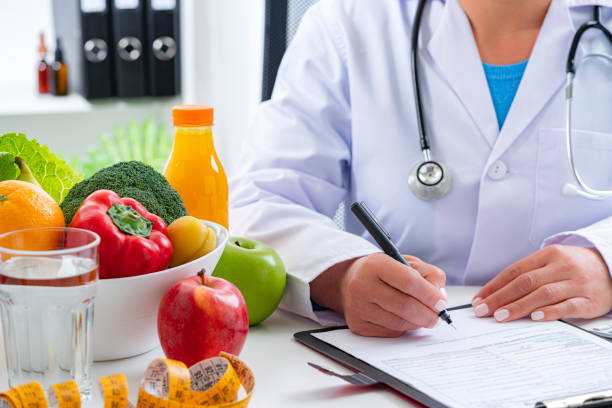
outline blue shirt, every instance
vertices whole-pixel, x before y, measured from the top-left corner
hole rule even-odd
[[[483,62],[484,70],[491,95],[497,117],[499,128],[501,129],[511,105],[517,91],[527,64],[528,60],[519,63],[508,65],[491,65]]]

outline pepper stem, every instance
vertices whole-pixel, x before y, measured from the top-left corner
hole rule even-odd
[[[7,196],[3,194],[0,194],[0,202],[2,202],[6,200],[7,198]]]
[[[120,231],[130,235],[136,235],[148,238],[151,234],[153,223],[145,218],[130,206],[118,204],[113,204],[107,212],[115,225]]]

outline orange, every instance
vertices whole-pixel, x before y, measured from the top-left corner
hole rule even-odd
[[[17,180],[0,181],[0,235],[12,231],[29,228],[56,227],[65,227],[65,222],[63,214],[60,207],[51,196],[39,187],[31,183]],[[21,248],[13,248],[16,249],[27,249],[32,250],[49,249],[50,243],[33,242],[28,245],[23,244]]]

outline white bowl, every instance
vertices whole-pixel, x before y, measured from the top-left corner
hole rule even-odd
[[[129,357],[147,352],[158,346],[157,321],[158,306],[164,294],[172,285],[181,280],[197,274],[203,268],[209,276],[212,273],[221,256],[228,239],[228,232],[226,228],[213,222],[202,221],[216,232],[216,249],[202,257],[182,265],[162,271],[133,277],[99,280],[95,306],[93,336],[94,361],[112,360]]]

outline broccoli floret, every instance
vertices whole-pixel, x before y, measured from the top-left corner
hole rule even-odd
[[[98,190],[105,189],[114,191],[121,197],[129,197],[136,200],[146,207],[148,211],[161,217],[167,225],[171,224],[174,220],[188,214],[179,195],[162,175],[150,166],[138,161],[131,161],[127,162],[121,162],[98,171],[89,178],[78,183],[69,191],[61,206],[67,225],[69,225],[83,201],[92,193]]]

